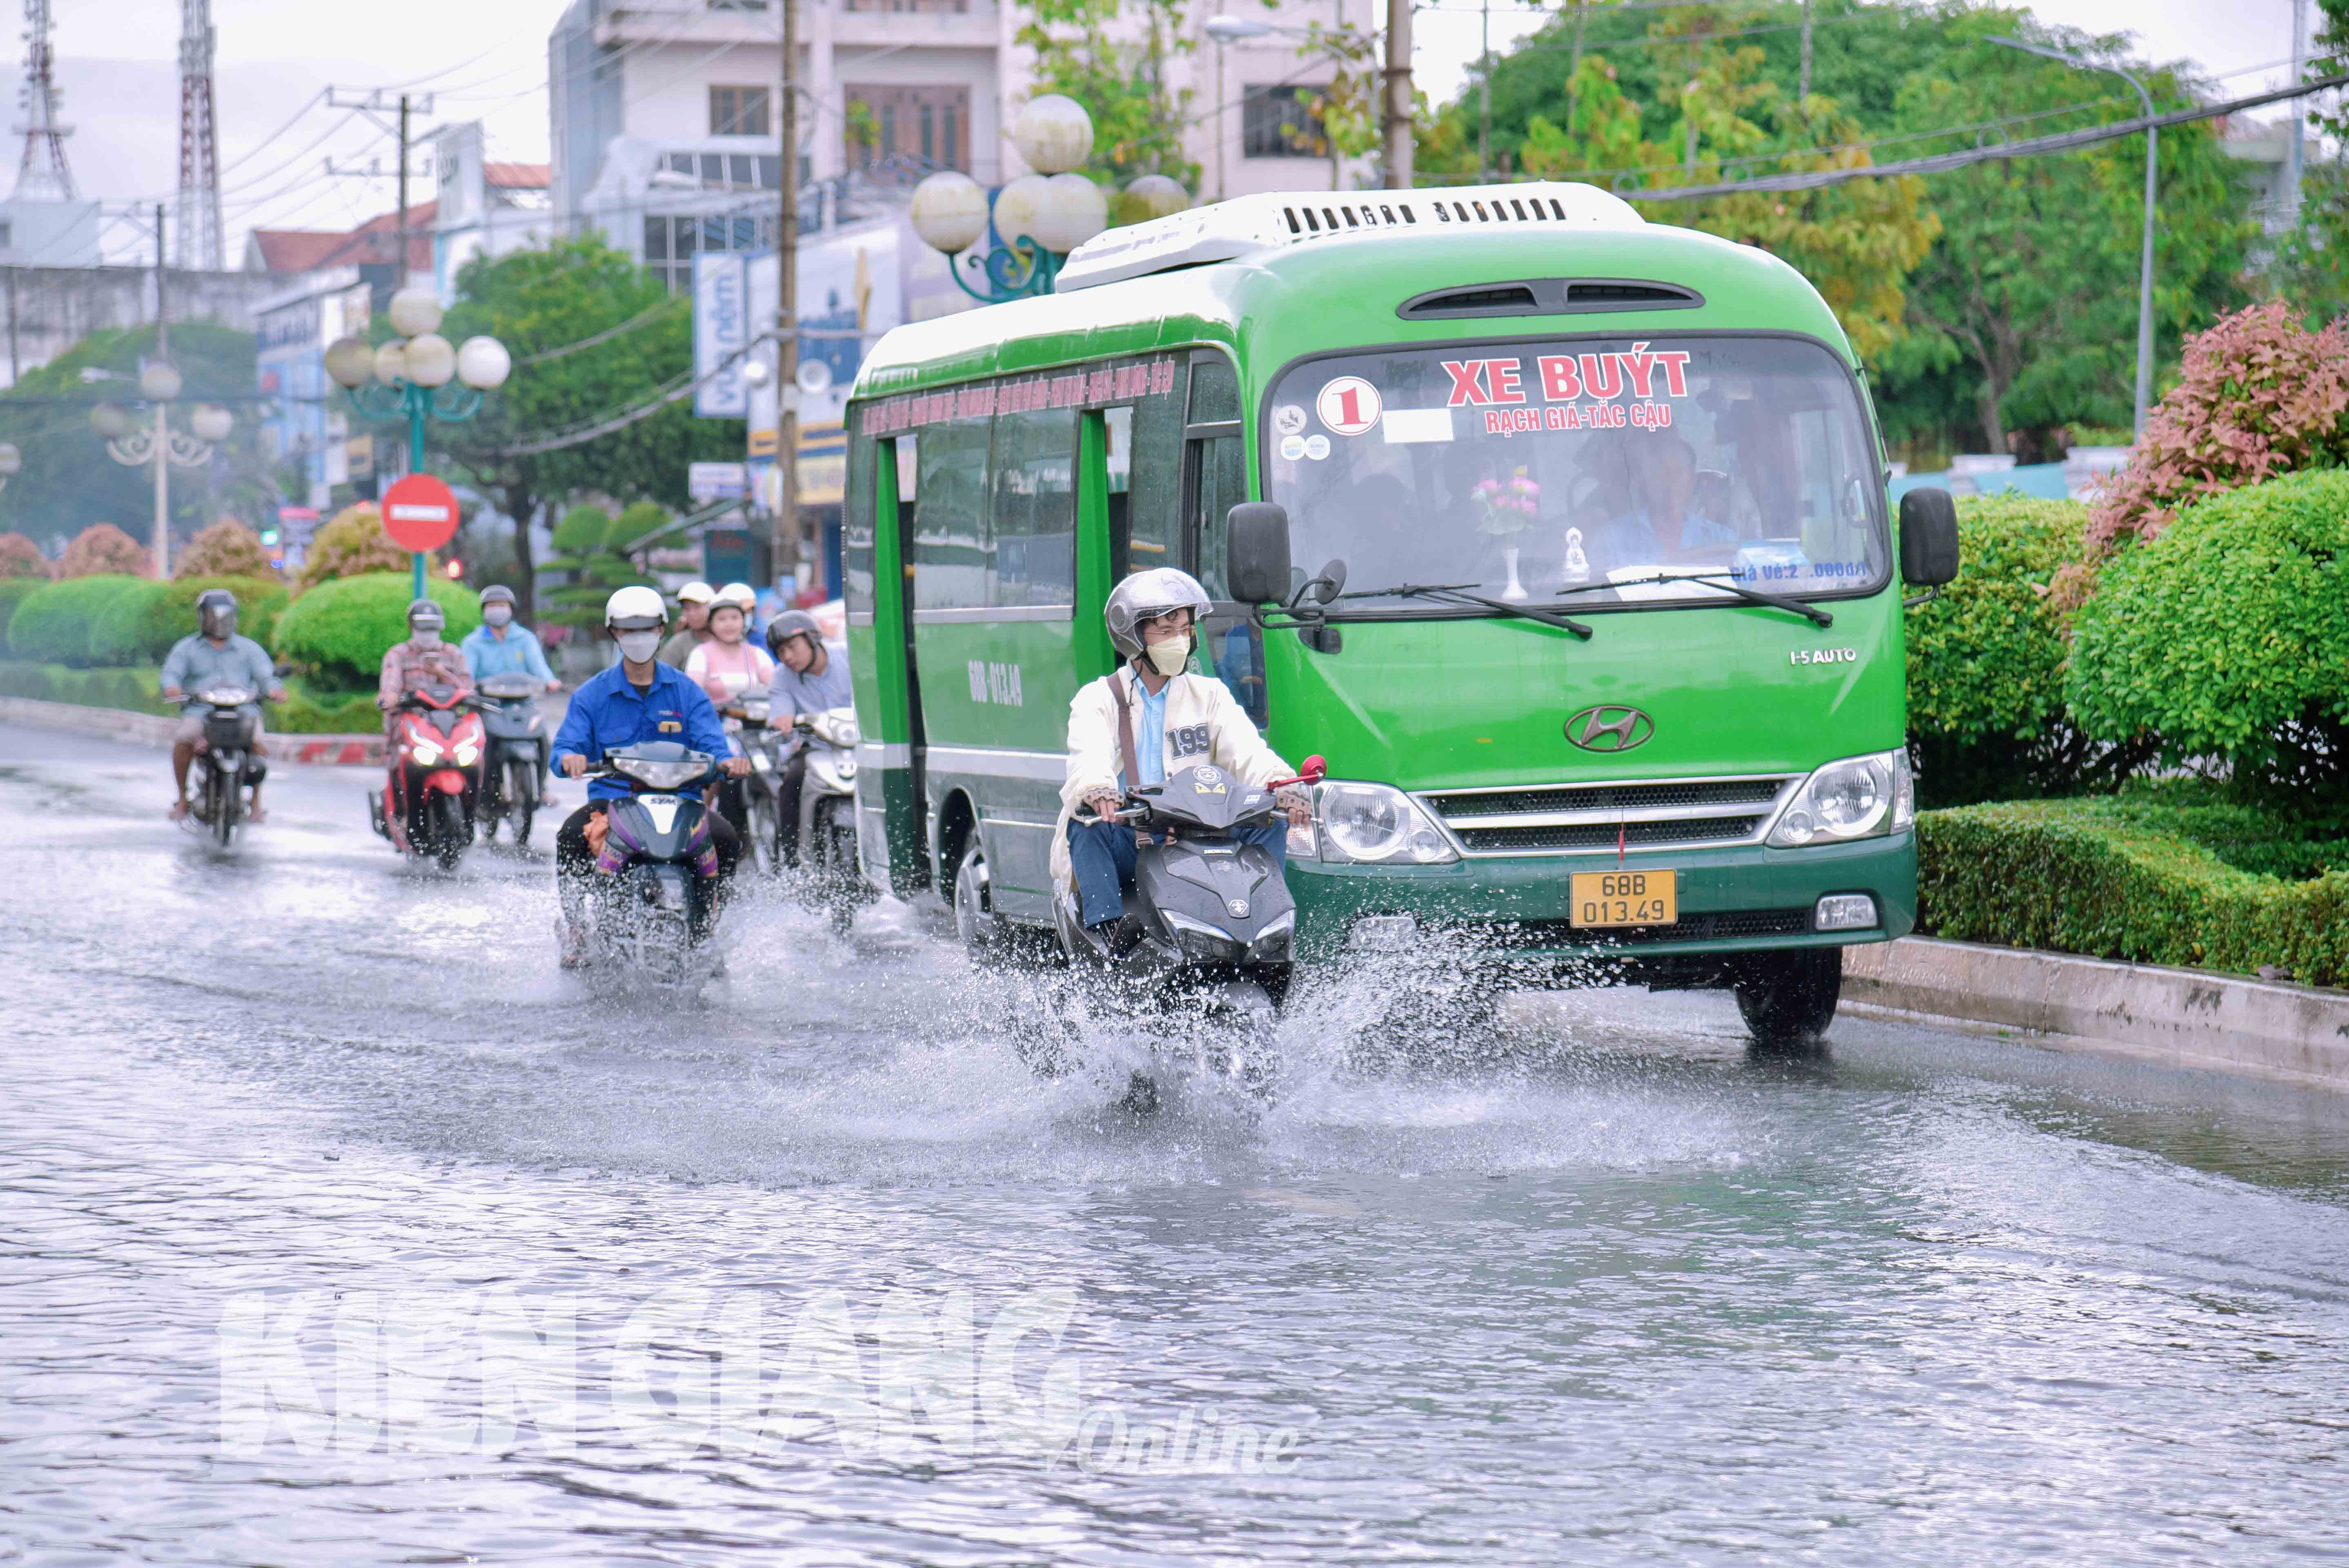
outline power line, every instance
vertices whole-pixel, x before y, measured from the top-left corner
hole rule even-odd
[[[2142,131],[2220,117],[2349,85],[2349,72],[2244,98],[2150,116],[2142,116],[2021,141],[1997,143],[1879,165],[1799,171],[1712,184],[1620,192],[1630,200],[1648,202],[1702,199],[1751,192],[1799,191],[1859,179],[1945,172],[1981,162],[2057,153],[2130,136]]]
[[[523,357],[514,360],[514,367],[518,369],[557,359],[606,342],[677,309],[689,299],[688,296],[675,294],[631,319],[577,341]]]

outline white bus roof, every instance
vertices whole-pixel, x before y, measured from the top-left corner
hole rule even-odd
[[[1072,250],[1055,280],[1056,291],[1066,292],[1203,263],[1235,259],[1268,250],[1352,236],[1453,235],[1480,230],[1553,230],[1566,226],[1630,229],[1644,222],[1629,202],[1594,186],[1575,182],[1529,182],[1401,191],[1268,192],[1246,196],[1104,232]]]

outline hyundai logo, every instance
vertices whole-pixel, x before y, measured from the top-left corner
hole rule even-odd
[[[1568,718],[1563,728],[1567,740],[1581,749],[1601,753],[1627,752],[1647,742],[1654,732],[1653,720],[1642,711],[1630,706],[1606,704],[1589,707]]]

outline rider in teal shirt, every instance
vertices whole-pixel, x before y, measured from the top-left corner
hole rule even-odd
[[[512,622],[514,597],[511,589],[499,584],[484,588],[480,597],[483,623],[463,639],[460,647],[475,682],[494,675],[524,674],[538,678],[551,691],[559,686],[532,630]]]

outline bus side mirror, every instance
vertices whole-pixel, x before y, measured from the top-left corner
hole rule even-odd
[[[1234,601],[1252,605],[1283,602],[1289,591],[1291,572],[1288,520],[1284,508],[1273,503],[1251,502],[1233,505],[1226,517],[1226,584]]]
[[[1899,504],[1899,545],[1901,575],[1908,584],[1936,588],[1955,579],[1960,568],[1959,532],[1953,497],[1948,490],[1936,487],[1921,487],[1906,493]]]

